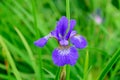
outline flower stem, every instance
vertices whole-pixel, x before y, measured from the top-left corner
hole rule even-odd
[[[68,23],[69,29],[70,27],[70,1],[68,0],[66,0],[66,17],[67,17],[69,22]],[[66,68],[66,80],[71,80],[69,79],[70,77],[70,65],[65,66]]]
[[[84,69],[84,80],[87,80],[88,69],[89,63],[89,54],[87,49],[85,60]]]
[[[60,80],[66,80],[66,66],[63,66],[62,69],[60,77]]]
[[[70,1],[68,0],[66,0],[66,15],[68,19],[69,21],[70,19]]]
[[[66,80],[70,80],[70,65],[67,65],[66,68]]]

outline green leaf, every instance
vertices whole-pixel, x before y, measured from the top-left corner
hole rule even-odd
[[[18,70],[17,69],[13,59],[7,47],[2,38],[2,36],[0,36],[0,42],[5,51],[6,56],[9,63],[13,70],[13,74],[14,74],[17,80],[22,80],[22,79]]]
[[[42,80],[40,79],[41,77],[39,74],[39,69],[36,64],[35,62],[37,61],[35,59],[32,51],[26,40],[20,31],[16,28],[15,29],[22,41],[28,53],[28,55],[31,61],[33,68],[34,69],[37,80]]]
[[[118,59],[120,55],[120,48],[113,54],[112,58],[111,58],[103,69],[99,76],[98,76],[97,80],[103,80],[105,76],[109,71],[114,64],[115,64]]]

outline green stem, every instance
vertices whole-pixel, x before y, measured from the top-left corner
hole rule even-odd
[[[60,77],[60,80],[66,80],[66,66],[63,66],[62,69]]]
[[[69,21],[68,23],[69,29],[70,27],[70,1],[68,0],[66,0],[66,15]],[[66,68],[66,80],[70,80],[70,65],[65,66]]]
[[[88,51],[87,51],[85,59],[84,72],[84,80],[87,80],[88,68],[88,64],[89,66],[88,62],[89,64],[89,56]]]
[[[66,0],[66,15],[68,19],[69,21],[70,19],[70,1],[68,0]]]
[[[67,65],[66,68],[66,80],[70,80],[70,65]]]

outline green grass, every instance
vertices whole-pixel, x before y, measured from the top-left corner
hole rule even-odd
[[[77,23],[74,29],[78,32],[78,34],[82,35],[87,39],[88,43],[88,47],[82,50],[78,50],[80,56],[75,66],[70,66],[66,65],[65,70],[66,68],[66,80],[120,80],[120,45],[120,23],[119,25],[120,19],[120,1],[118,0],[104,0],[106,1],[98,0],[65,0],[10,0],[0,0],[0,80],[60,80],[62,70],[63,69],[53,64],[52,59],[52,52],[58,45],[56,40],[54,39],[50,39],[47,44],[44,48],[39,48],[34,45],[34,41],[49,34],[55,27],[56,26],[56,22],[60,19],[61,16],[65,16],[69,19],[74,19],[78,22]],[[101,9],[102,16],[104,20],[104,22],[103,23],[99,25],[93,21],[90,17],[90,15],[94,13],[98,8]]]

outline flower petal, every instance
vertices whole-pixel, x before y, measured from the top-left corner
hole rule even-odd
[[[100,16],[96,15],[94,19],[94,20],[97,24],[101,24],[102,22],[102,18]]]
[[[74,66],[78,58],[78,56],[79,56],[77,51],[75,47],[71,47],[67,48],[58,48],[54,50],[52,54],[52,58],[55,65],[56,64],[58,66],[63,66],[67,64],[69,64],[73,66],[73,64]]]
[[[64,40],[59,41],[60,43],[60,45],[65,46],[67,46],[69,44],[68,40],[62,39]]]
[[[47,42],[48,40],[51,36],[51,34],[48,34],[48,35],[34,42],[35,45],[39,47],[44,47],[44,46]]]
[[[60,33],[60,36],[64,37],[65,34],[68,27],[68,20],[64,15],[57,23],[56,29],[57,29],[59,35]]]
[[[72,19],[70,21],[70,28],[73,29],[76,24],[76,20]]]
[[[60,41],[60,37],[58,35],[56,30],[52,30],[54,31],[51,31],[51,36],[55,38],[59,41]]]
[[[71,32],[69,38],[70,38],[76,35],[77,33],[75,30]]]
[[[66,37],[67,41],[68,40],[73,29],[76,24],[76,20],[72,20],[74,19],[70,20],[70,29],[67,34]]]
[[[87,42],[85,38],[83,36],[77,35],[78,36],[74,36],[70,38],[71,43],[75,45],[76,48],[82,49],[86,47],[87,46]]]

